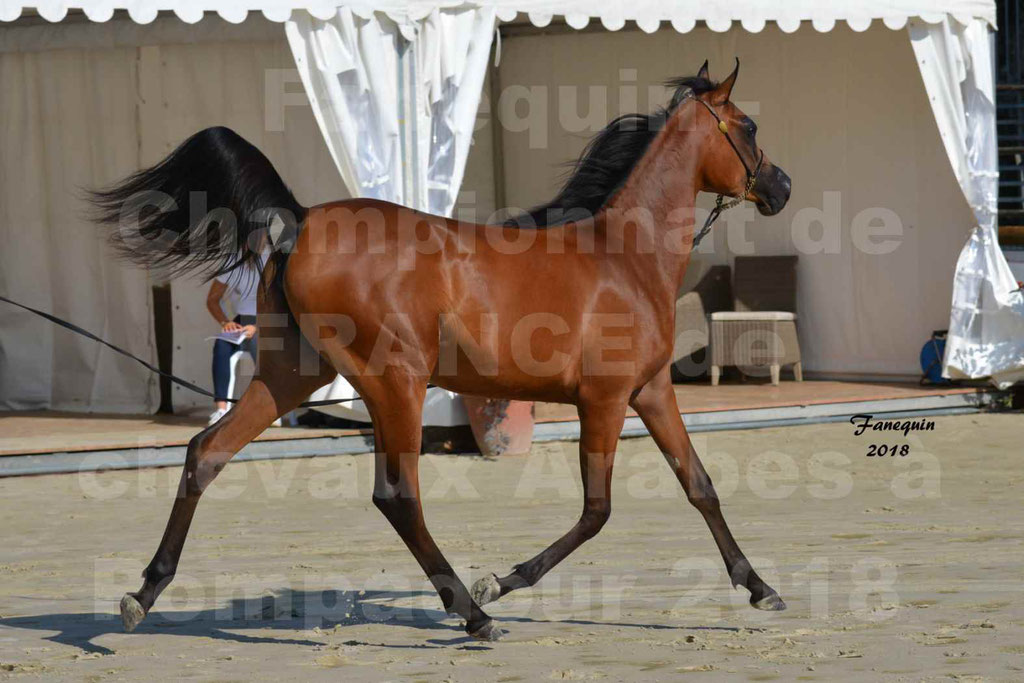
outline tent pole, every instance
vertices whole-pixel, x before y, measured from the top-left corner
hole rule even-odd
[[[492,147],[492,165],[494,200],[494,211],[504,211],[507,207],[504,162],[503,129],[501,125],[499,114],[499,103],[501,92],[500,66],[496,64],[493,56],[500,43],[500,39],[492,43],[492,56],[489,63],[489,89]]]

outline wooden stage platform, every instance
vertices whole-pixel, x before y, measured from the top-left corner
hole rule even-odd
[[[676,400],[690,431],[749,428],[847,419],[857,413],[922,415],[976,411],[991,402],[1000,392],[978,387],[923,387],[913,384],[818,381],[796,382],[784,381],[778,386],[757,382],[720,384],[694,383],[676,385]],[[0,476],[68,471],[172,465],[182,463],[187,442],[206,424],[199,419],[170,416],[120,416],[42,412],[0,413]],[[372,432],[368,429],[271,428],[238,455],[238,459],[267,459],[365,452],[372,450]],[[575,407],[556,404],[537,404],[535,441],[578,439],[579,429]],[[631,411],[623,430],[625,437],[646,434],[641,421]]]

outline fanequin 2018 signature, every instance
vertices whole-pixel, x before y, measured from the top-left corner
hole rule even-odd
[[[927,419],[907,420],[885,420],[873,421],[873,415],[867,414],[859,414],[851,417],[849,422],[855,426],[854,435],[859,436],[869,430],[873,432],[901,432],[905,438],[912,431],[935,431],[935,422]],[[895,456],[905,456],[909,454],[910,448],[909,444],[880,444],[870,444],[866,457]]]

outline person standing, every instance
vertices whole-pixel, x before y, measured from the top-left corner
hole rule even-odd
[[[237,364],[245,352],[256,362],[257,339],[256,315],[257,311],[256,295],[259,285],[260,276],[255,268],[243,267],[231,272],[216,276],[211,283],[206,302],[207,308],[221,328],[221,333],[213,344],[212,369],[215,399],[215,409],[209,417],[208,425],[213,425],[225,415],[229,408],[228,400],[234,392]],[[234,314],[234,318],[229,318],[221,304],[226,300]],[[280,426],[280,420],[276,420],[274,426]]]

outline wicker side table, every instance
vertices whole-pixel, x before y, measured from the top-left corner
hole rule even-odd
[[[781,365],[792,364],[796,381],[802,381],[802,370],[799,343],[797,338],[795,313],[776,311],[748,311],[724,312],[713,313],[709,316],[711,361],[710,375],[713,387],[718,385],[722,366],[769,366],[772,384],[779,385]]]

